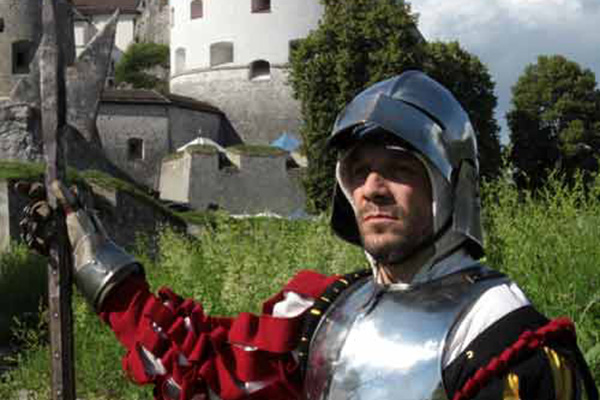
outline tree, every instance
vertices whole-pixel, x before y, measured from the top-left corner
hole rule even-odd
[[[452,92],[467,112],[476,131],[478,139],[480,168],[482,176],[490,179],[498,176],[501,166],[501,148],[498,134],[499,127],[494,116],[494,110],[497,104],[497,99],[494,93],[495,85],[485,65],[475,56],[460,47],[457,41],[448,43],[434,42],[427,44],[427,60],[425,66],[425,72],[442,84]]]
[[[456,43],[426,43],[417,29],[417,16],[412,13],[409,5],[399,0],[322,0],[325,10],[321,25],[306,38],[296,43],[292,52],[290,81],[296,98],[301,101],[303,149],[309,162],[304,182],[310,211],[323,211],[328,207],[334,180],[334,155],[325,152],[325,144],[336,116],[354,96],[371,84],[399,74],[409,69],[423,69],[451,90],[466,109],[478,134],[482,175],[489,178],[497,176],[501,164],[497,122],[492,115],[497,102],[494,93],[494,84],[487,70],[477,57],[468,53]]]
[[[298,44],[292,53],[290,81],[296,98],[301,102],[303,149],[309,161],[304,183],[308,199],[308,208],[312,211],[323,211],[329,206],[334,179],[334,155],[325,152],[325,144],[336,116],[354,96],[371,84],[398,74],[405,70],[422,67],[425,55],[423,41],[416,27],[417,17],[411,13],[409,5],[397,0],[322,0],[325,10],[320,26]]]
[[[117,84],[122,83],[129,83],[135,88],[156,89],[165,93],[168,89],[169,48],[165,45],[153,43],[135,43],[130,45],[115,68],[115,79]],[[162,77],[158,76],[153,69],[161,68],[168,72]]]
[[[558,167],[569,175],[578,169],[598,169],[593,154],[600,150],[600,102],[594,73],[588,69],[582,69],[578,64],[559,55],[553,56],[539,56],[536,64],[528,65],[513,88],[512,109],[507,113],[507,117],[513,148],[511,158],[517,170],[517,182],[522,186],[536,188],[543,184],[550,170]]]

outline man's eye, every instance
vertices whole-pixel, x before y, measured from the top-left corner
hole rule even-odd
[[[364,179],[368,174],[370,169],[366,166],[357,166],[359,167],[355,167],[352,171],[352,175],[353,179]]]

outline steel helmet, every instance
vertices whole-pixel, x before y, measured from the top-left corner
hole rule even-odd
[[[375,84],[357,95],[338,116],[328,143],[328,147],[340,150],[349,146],[367,135],[382,132],[397,139],[430,163],[451,187],[451,204],[443,206],[452,207],[451,218],[446,228],[463,237],[471,254],[479,258],[483,253],[483,242],[480,215],[479,176],[476,137],[468,116],[460,104],[446,88],[420,71],[407,71],[395,77]],[[353,209],[337,181],[335,189],[331,221],[332,230],[344,240],[357,245],[362,245]]]

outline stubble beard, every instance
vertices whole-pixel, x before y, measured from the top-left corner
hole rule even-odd
[[[363,235],[362,241],[364,250],[371,255],[377,264],[390,265],[395,265],[400,263],[416,246],[416,244],[411,243],[403,238],[398,238],[398,240],[386,240],[385,238],[375,237],[368,237],[372,235]]]

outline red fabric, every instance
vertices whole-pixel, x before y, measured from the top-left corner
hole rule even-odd
[[[558,318],[551,321],[534,332],[530,331],[526,331],[520,335],[516,342],[504,351],[497,357],[493,358],[486,366],[481,368],[470,378],[467,381],[461,389],[455,393],[452,400],[466,400],[473,397],[489,382],[492,377],[505,374],[513,361],[520,355],[527,351],[532,351],[541,347],[549,341],[553,339],[565,337],[575,338],[575,328],[573,322],[567,318]]]
[[[151,293],[145,279],[139,276],[128,278],[107,300],[99,316],[112,328],[119,340],[128,350],[123,359],[123,367],[129,377],[138,384],[154,383],[156,387],[155,394],[156,399],[167,399],[169,379],[173,379],[181,388],[181,399],[190,399],[193,395],[205,393],[207,386],[224,400],[243,399],[292,399],[300,397],[301,383],[298,372],[298,366],[290,352],[298,346],[302,316],[294,318],[276,318],[271,315],[275,304],[284,299],[285,292],[292,291],[307,297],[316,298],[339,277],[327,277],[311,271],[302,271],[288,283],[282,291],[265,302],[262,315],[243,313],[234,319],[206,316],[201,305],[191,300],[184,300],[167,288],[160,289],[157,297]],[[166,375],[152,375],[145,370],[140,350],[142,346],[160,360],[167,371]],[[240,383],[251,381],[269,382],[265,387],[249,395],[240,388]],[[253,351],[247,351],[240,346],[257,348]],[[190,329],[186,328],[185,318],[189,318]],[[183,366],[180,361],[183,355],[187,361]]]

